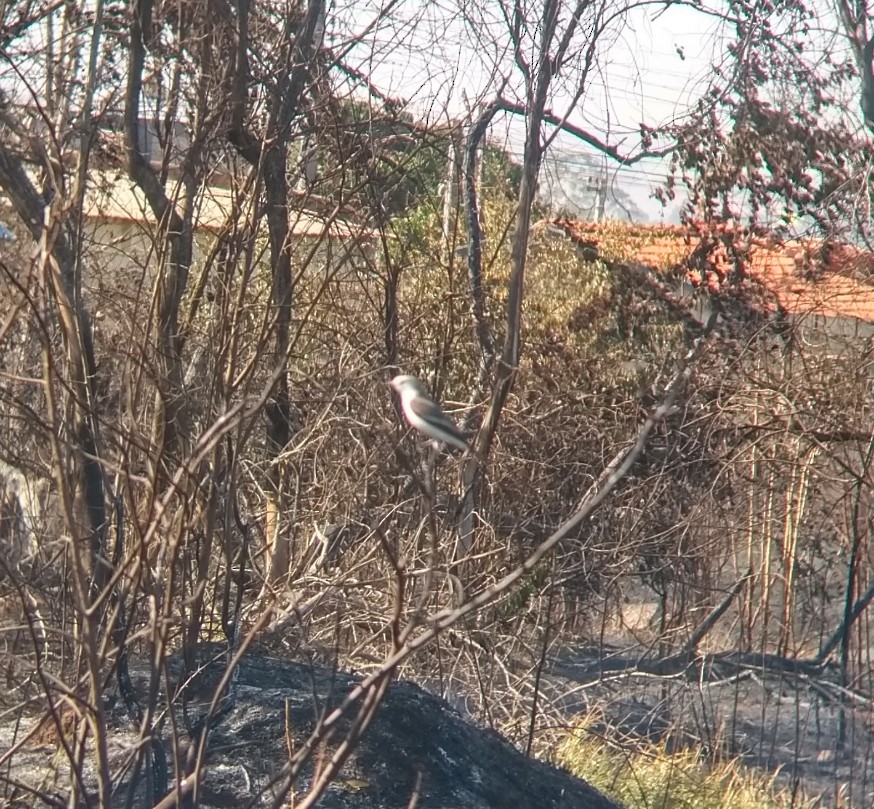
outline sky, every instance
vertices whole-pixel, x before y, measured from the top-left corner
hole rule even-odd
[[[499,75],[509,78],[503,95],[519,99],[520,82],[499,0],[330,0],[328,43],[340,51],[349,45],[346,61],[353,63],[387,95],[408,100],[408,108],[417,118],[436,124],[467,116],[480,102],[493,100]],[[686,5],[674,3],[666,7],[651,0],[601,0],[610,12],[636,1],[637,7],[618,17],[603,36],[595,67],[586,82],[586,91],[567,119],[628,154],[637,149],[640,122],[653,127],[682,120],[712,79],[712,65],[721,63],[734,32],[729,24],[714,15],[706,15]],[[668,166],[664,160],[648,160],[623,168],[608,160],[603,163],[609,179],[631,197],[649,220],[674,219],[678,205],[666,211],[651,197],[654,188],[664,183]],[[525,121],[518,116],[497,117],[488,136],[519,158],[525,138]],[[595,151],[570,135],[558,134],[551,148],[570,164],[588,165]],[[826,48],[847,48],[832,35],[837,24],[826,10],[820,24]],[[571,97],[558,83],[549,107],[558,114],[567,114]],[[14,81],[21,64],[0,73],[0,82]],[[517,0],[532,10],[542,6],[542,0]],[[720,8],[723,0],[702,0]],[[569,76],[566,83],[574,84],[577,77]]]
[[[682,120],[710,82],[713,64],[721,63],[734,32],[727,22],[684,5],[652,5],[636,8],[614,24],[603,40],[595,71],[589,76],[584,96],[569,115],[569,122],[585,128],[626,153],[636,151],[640,122],[653,126]],[[518,87],[518,73],[514,71],[506,24],[497,12],[497,0],[412,0],[394,7],[385,27],[377,31],[367,46],[352,51],[362,67],[388,95],[409,99],[411,112],[434,123],[463,115],[480,100],[494,97],[495,74],[514,77]],[[609,161],[605,162],[612,180],[620,185],[650,220],[675,220],[678,205],[666,210],[651,197],[653,188],[664,183],[668,165],[662,160],[647,160],[624,169]],[[489,135],[492,139],[519,157],[525,137],[524,121],[511,116],[511,120],[497,118]],[[572,161],[578,154],[581,163],[596,152],[570,135],[560,134],[551,147]],[[561,115],[567,111],[570,95],[558,91],[550,107]],[[372,2],[366,7],[375,15],[379,6]],[[504,94],[513,95],[513,78]]]
[[[728,37],[721,25],[682,5],[659,12],[659,8],[638,9],[609,32],[583,97],[568,119],[628,153],[636,149],[640,122],[655,126],[680,119],[708,83],[713,60],[719,60]],[[407,98],[415,115],[435,123],[465,114],[479,99],[493,97],[495,72],[515,76],[505,23],[494,14],[497,4],[491,1],[492,15],[481,13],[466,25],[454,3],[423,2],[405,3],[382,33],[383,44],[360,49],[354,54],[376,83],[391,96]],[[652,220],[664,215],[661,205],[650,198],[653,186],[664,181],[666,167],[662,161],[648,161],[620,171],[614,178]],[[520,157],[525,135],[524,122],[517,116],[496,120],[489,137]],[[575,155],[594,155],[595,151],[570,135],[559,134],[552,147],[572,161]],[[550,104],[554,112],[565,113],[571,97],[559,91]],[[476,42],[474,30],[483,27],[489,33]],[[512,82],[504,94],[513,96]],[[617,167],[608,163],[608,170],[617,171]]]

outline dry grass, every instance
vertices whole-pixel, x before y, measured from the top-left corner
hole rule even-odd
[[[818,805],[818,801],[802,794],[776,787],[775,776],[748,768],[737,758],[711,763],[703,761],[699,750],[688,748],[673,753],[667,744],[637,745],[628,749],[611,744],[601,735],[590,730],[595,720],[588,716],[569,733],[556,752],[556,761],[630,809],[801,809]]]

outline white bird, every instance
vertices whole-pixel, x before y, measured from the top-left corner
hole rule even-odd
[[[408,375],[400,375],[393,378],[389,384],[400,395],[402,408],[407,421],[412,427],[425,436],[435,441],[453,446],[465,452],[469,451],[469,446],[463,435],[457,426],[442,410],[429,394],[423,384],[415,377]]]

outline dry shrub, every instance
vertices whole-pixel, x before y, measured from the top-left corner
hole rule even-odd
[[[629,809],[779,809],[797,809],[817,806],[818,802],[798,792],[776,787],[773,775],[758,774],[745,768],[740,760],[733,759],[708,762],[702,758],[700,750],[689,748],[671,751],[668,744],[618,744],[609,742],[601,732],[592,732],[591,727],[600,721],[594,717],[588,717],[580,722],[557,749],[555,755],[556,761]]]

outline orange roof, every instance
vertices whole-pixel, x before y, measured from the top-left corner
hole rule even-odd
[[[628,262],[637,261],[659,270],[682,269],[694,285],[706,284],[714,294],[724,289],[757,286],[765,295],[762,305],[770,310],[780,307],[790,314],[808,314],[874,321],[874,254],[845,244],[813,240],[789,241],[753,236],[748,231],[729,227],[624,224],[616,222],[599,223],[563,220],[555,223],[577,242],[596,248],[601,258]],[[740,272],[736,272],[736,256],[740,257]]]

